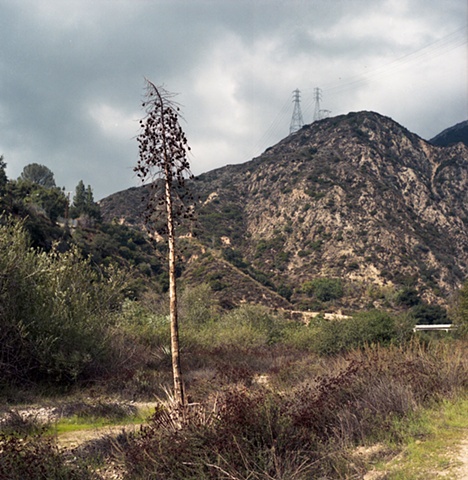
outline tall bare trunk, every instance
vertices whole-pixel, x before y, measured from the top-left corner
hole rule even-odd
[[[176,282],[176,265],[175,244],[174,223],[172,201],[170,182],[170,178],[166,174],[165,191],[166,199],[167,217],[169,258],[169,285],[170,307],[171,343],[172,365],[173,371],[174,393],[175,400],[180,404],[183,405],[185,401],[180,358],[179,331],[178,324],[177,297]]]
[[[185,179],[190,173],[186,153],[189,149],[185,135],[178,122],[178,113],[179,109],[176,104],[170,101],[172,94],[161,87],[159,89],[150,81],[146,80],[147,86],[146,99],[142,106],[146,109],[147,117],[139,122],[143,132],[138,136],[140,160],[134,170],[143,181],[150,179],[157,190],[155,196],[150,196],[147,207],[149,212],[148,221],[158,210],[160,205],[166,204],[166,222],[169,252],[168,258],[169,268],[169,285],[171,344],[174,390],[174,398],[179,404],[183,405],[185,401],[181,367],[177,305],[176,274],[175,219],[180,218],[183,213],[186,218],[189,210],[181,200],[174,211],[173,199],[183,200],[184,196],[179,197],[180,192],[186,192]],[[161,193],[158,189],[160,183],[156,179],[164,179],[164,189]]]

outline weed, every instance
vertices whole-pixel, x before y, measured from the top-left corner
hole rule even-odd
[[[47,429],[47,424],[38,420],[37,415],[31,414],[23,415],[13,408],[5,413],[0,420],[0,432],[5,435],[17,435],[17,436],[38,434]]]
[[[0,434],[0,478],[12,480],[31,480],[44,478],[50,480],[88,480],[100,478],[78,462],[72,465],[60,451],[52,438],[39,435],[22,437]]]

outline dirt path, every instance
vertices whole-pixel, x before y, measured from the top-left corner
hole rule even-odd
[[[458,458],[458,460],[462,465],[455,470],[456,478],[460,480],[468,480],[468,438],[467,436],[463,442],[462,441],[461,447]]]
[[[57,443],[61,448],[69,450],[77,448],[87,442],[109,436],[115,436],[123,432],[128,433],[139,431],[141,424],[126,424],[124,425],[115,425],[83,430],[78,430],[57,435]]]
[[[26,424],[29,422],[48,424],[52,425],[62,419],[73,415],[78,408],[82,408],[84,402],[76,402],[77,407],[75,408],[73,402],[69,402],[56,406],[33,406],[8,409],[0,413],[0,428],[13,421],[17,424],[21,426],[21,419]],[[136,431],[140,428],[141,423],[129,423],[128,420],[124,423],[86,429],[77,429],[69,432],[56,434],[56,439],[59,446],[66,450],[72,450],[90,441],[100,439],[106,437],[116,436],[121,432],[130,433]],[[152,408],[156,406],[157,402],[131,402],[127,411],[135,413],[144,412],[143,417],[150,413]],[[90,406],[85,404],[86,408]]]

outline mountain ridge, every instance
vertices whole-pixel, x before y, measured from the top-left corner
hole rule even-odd
[[[260,156],[242,164],[230,165],[199,175],[193,182],[193,188],[198,197],[198,225],[193,229],[200,242],[245,266],[244,270],[253,277],[257,276],[269,288],[286,293],[287,300],[302,308],[324,307],[317,296],[308,292],[307,284],[316,279],[342,279],[344,294],[324,306],[338,308],[378,306],[386,302],[384,291],[413,287],[426,301],[443,302],[460,286],[467,273],[468,256],[467,225],[468,148],[461,143],[446,147],[434,146],[389,118],[373,112],[357,112],[313,122],[269,148]],[[136,196],[142,197],[145,189],[137,188],[128,190],[131,201],[126,203],[124,191],[102,200],[101,207],[105,218],[115,217],[136,227],[141,225]]]
[[[433,144],[439,146],[448,146],[460,142],[468,146],[468,120],[466,120],[448,128],[444,130],[429,141]]]

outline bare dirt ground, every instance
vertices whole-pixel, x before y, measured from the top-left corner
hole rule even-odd
[[[458,480],[468,480],[468,435],[462,443],[460,451],[458,457],[458,461],[461,462],[461,466],[455,469],[455,475]]]
[[[55,435],[59,446],[67,450],[72,450],[88,442],[105,437],[115,436],[123,432],[128,433],[136,431],[141,428],[141,423],[131,423],[126,422],[119,424],[87,429],[80,429]],[[17,418],[23,418],[25,422],[32,421],[39,423],[52,425],[56,422],[73,414],[73,409],[67,413],[63,405],[58,407],[44,406],[34,406],[10,409],[0,413],[0,430],[3,425],[11,421],[11,413],[13,412]],[[131,407],[134,412],[145,412],[149,414],[152,408],[156,406],[156,402],[131,402]]]
[[[418,478],[422,478],[422,475],[427,474],[427,479],[444,478],[455,480],[468,480],[468,432],[463,441],[459,445],[459,447],[448,453],[449,462],[452,467],[441,471],[418,472]],[[392,469],[390,467],[389,470],[371,470],[364,475],[363,480],[385,480],[388,476]],[[374,448],[378,450],[378,446],[370,447],[366,450],[371,450]],[[364,456],[369,456],[369,452],[364,452]],[[396,458],[398,458],[402,456],[401,452]],[[394,464],[395,458],[391,460]]]
[[[105,437],[111,437],[116,436],[121,433],[130,433],[138,431],[141,427],[142,424],[127,424],[125,425],[115,425],[83,430],[79,430],[58,435],[57,436],[57,443],[61,448],[69,450],[75,449],[85,443]]]
[[[138,431],[141,427],[141,423],[124,423],[116,425],[112,425],[72,431],[55,435],[57,445],[65,455],[69,456],[72,462],[77,457],[91,455],[98,451],[102,453],[111,451],[115,448],[119,449],[119,439],[124,438],[129,434]],[[73,403],[67,403],[57,406],[31,406],[0,410],[0,432],[3,426],[11,426],[12,419],[20,427],[22,418],[26,424],[30,422],[52,425],[62,419],[73,415],[75,409]],[[104,480],[120,480],[125,477],[125,468],[110,455],[103,466],[98,468],[97,472]],[[134,413],[138,412],[144,416],[151,414],[152,409],[156,406],[157,402],[126,402],[122,405]],[[82,402],[77,402],[78,407],[82,406]]]

